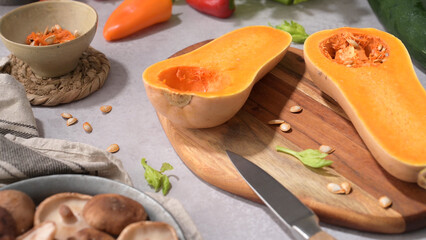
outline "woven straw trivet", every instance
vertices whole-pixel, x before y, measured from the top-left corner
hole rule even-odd
[[[28,65],[11,54],[8,65],[4,67],[2,71],[11,75],[24,85],[28,99],[32,105],[53,106],[78,100],[84,98],[102,87],[108,75],[110,69],[110,65],[108,60],[104,54],[91,47],[89,47],[82,55],[76,69],[69,73],[60,77],[48,78],[44,78],[36,76]]]

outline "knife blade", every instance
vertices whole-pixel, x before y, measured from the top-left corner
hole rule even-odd
[[[333,237],[322,230],[318,223],[319,221],[317,216],[286,188],[265,171],[247,159],[231,151],[225,150],[228,156],[242,177],[259,197],[285,225],[289,228],[296,239],[308,239],[312,240],[317,239],[334,239]]]

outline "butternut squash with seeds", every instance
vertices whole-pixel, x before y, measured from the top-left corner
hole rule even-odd
[[[232,118],[240,109],[247,99],[254,84],[273,68],[283,57],[292,40],[291,35],[283,31],[265,26],[250,26],[235,30],[220,37],[189,53],[153,64],[144,71],[143,79],[147,95],[157,112],[163,115],[176,125],[188,128],[207,128],[217,126]]]
[[[337,101],[347,114],[365,143],[379,164],[392,175],[401,180],[411,182],[416,182],[419,172],[426,167],[426,92],[416,76],[409,54],[401,41],[392,35],[375,29],[340,28],[338,29],[321,31],[311,35],[305,42],[304,52],[307,69],[315,84],[323,91]]]

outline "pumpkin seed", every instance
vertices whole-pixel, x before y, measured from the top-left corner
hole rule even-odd
[[[62,118],[67,119],[69,119],[73,117],[71,114],[67,113],[63,113],[61,114]]]
[[[329,183],[327,186],[328,191],[332,193],[338,194],[342,194],[345,193],[345,190],[339,185],[335,183]]]
[[[285,122],[283,123],[281,123],[280,126],[280,130],[284,132],[288,132],[291,128],[291,125]]]
[[[92,126],[87,122],[83,123],[83,128],[87,133],[91,133],[93,130]]]
[[[293,105],[290,109],[290,112],[294,113],[298,113],[302,111],[304,109],[300,106],[296,105],[294,107]]]
[[[49,33],[49,29],[47,25],[43,33],[45,35],[47,35]]]
[[[350,193],[352,189],[350,184],[348,182],[344,182],[340,184],[341,188],[343,189],[345,194],[349,194]]]
[[[73,118],[69,118],[66,123],[68,127],[69,126],[70,126],[76,123],[78,120],[77,118],[71,117]]]
[[[100,107],[100,110],[104,113],[108,113],[112,110],[112,106],[108,105],[104,105]]]
[[[319,148],[319,152],[320,150],[321,152],[329,154],[333,152],[335,149],[329,146],[325,145],[321,145]]]
[[[418,186],[422,187],[422,188],[426,189],[426,168],[425,168],[418,173],[417,182]]]
[[[357,42],[355,40],[351,39],[347,39],[345,40],[355,48],[359,48],[359,46]]]
[[[119,147],[117,144],[111,144],[107,149],[108,152],[114,153],[118,151],[119,151],[120,148]]]
[[[268,121],[268,124],[272,125],[277,124],[281,124],[285,122],[284,120],[279,119],[276,119]]]
[[[46,38],[45,37],[45,42],[48,44],[52,44],[56,37],[55,35],[52,35],[50,36]]]
[[[380,51],[381,51],[383,47],[380,43],[377,48],[379,52]]]
[[[390,207],[392,204],[392,203],[391,199],[386,196],[383,196],[379,198],[379,203],[381,207],[386,208]]]

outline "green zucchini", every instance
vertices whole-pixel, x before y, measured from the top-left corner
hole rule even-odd
[[[419,63],[419,65],[426,71],[426,0],[368,0],[371,7],[380,21],[388,32],[394,35],[402,41],[408,50],[412,58]]]

